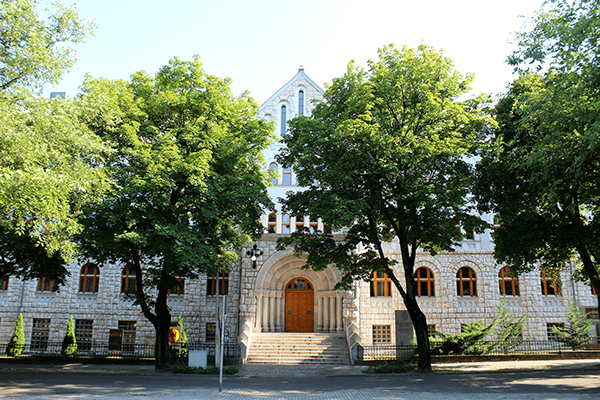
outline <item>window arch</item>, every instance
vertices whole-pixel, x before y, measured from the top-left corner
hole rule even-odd
[[[417,297],[435,297],[435,292],[434,275],[430,268],[426,267],[418,267],[414,274],[414,278],[417,290]]]
[[[301,89],[298,93],[298,114],[301,116],[305,115],[304,114],[304,93]]]
[[[50,279],[43,277],[38,279],[37,292],[55,292],[57,288],[56,282],[54,279]]]
[[[290,226],[291,219],[289,214],[283,214],[282,217],[282,232],[283,234],[287,234],[291,233],[290,228],[291,230],[291,224]]]
[[[518,276],[513,276],[512,274],[511,267],[506,266],[501,268],[498,274],[499,282],[499,291],[502,296],[520,296]]]
[[[79,293],[98,293],[99,276],[100,272],[98,266],[93,263],[86,263],[82,268],[80,274],[80,278]]]
[[[370,297],[391,297],[391,280],[385,273],[379,272],[373,272],[371,281],[370,282]]]
[[[274,213],[272,213],[268,215],[268,233],[276,233],[277,231],[277,215]]]
[[[121,293],[131,292],[136,290],[136,273],[134,267],[127,266],[122,270],[121,289]]]
[[[272,162],[269,167],[269,171],[274,171],[275,176],[272,179],[272,183],[274,186],[278,184],[278,164],[274,162]]]
[[[545,268],[542,268],[540,273],[542,296],[561,296],[561,289],[562,283],[559,276],[553,277],[551,273]]]
[[[280,128],[281,126],[280,133],[282,135],[284,135],[286,131],[287,108],[284,104],[281,108],[281,121]]]
[[[477,297],[477,287],[476,272],[471,268],[466,266],[460,268],[457,272],[456,276],[457,290],[457,295],[462,297],[466,297],[468,296],[473,297]]]
[[[291,185],[292,183],[292,174],[291,167],[284,166],[283,169],[282,180],[282,184],[285,185]]]

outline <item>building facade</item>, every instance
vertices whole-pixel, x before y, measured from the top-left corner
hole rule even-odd
[[[181,290],[168,296],[168,301],[174,321],[181,315],[190,342],[211,342],[215,340],[216,304],[216,287],[228,296],[225,340],[241,342],[244,356],[252,345],[252,335],[268,332],[319,332],[344,333],[352,342],[364,345],[395,342],[395,311],[405,309],[401,298],[387,277],[374,275],[371,282],[355,281],[351,290],[334,290],[341,274],[334,268],[319,272],[303,269],[304,260],[293,255],[291,250],[276,251],[276,240],[301,226],[311,229],[323,229],[322,222],[309,217],[286,215],[277,204],[277,211],[263,216],[265,230],[261,239],[248,245],[231,271],[219,278],[203,276],[198,279],[182,281]],[[496,316],[501,300],[505,299],[512,314],[517,317],[528,313],[523,336],[537,340],[548,340],[552,325],[566,323],[569,298],[584,312],[595,312],[595,330],[599,324],[596,299],[589,286],[572,281],[568,272],[562,273],[559,286],[539,270],[515,278],[494,261],[492,235],[487,231],[482,234],[467,234],[455,252],[437,254],[419,253],[415,266],[420,306],[435,329],[447,333],[460,333],[462,324],[483,318],[488,324]],[[10,277],[0,280],[0,343],[7,343],[12,335],[17,316],[22,312],[25,323],[25,336],[32,346],[43,348],[45,342],[62,342],[70,315],[74,318],[78,343],[83,350],[94,342],[107,343],[114,332],[120,332],[123,345],[154,343],[154,329],[141,312],[124,294],[133,282],[128,270],[116,265],[96,265],[91,261],[82,265],[70,265],[68,283],[56,292],[52,282],[24,281]],[[261,105],[258,117],[275,122],[278,137],[287,129],[287,122],[298,115],[310,115],[315,105],[323,99],[324,91],[308,77],[302,66],[296,75]],[[278,165],[275,157],[282,145],[276,141],[265,153],[266,168],[278,171],[268,192],[274,201],[290,190],[300,190],[292,167]],[[386,247],[387,255],[401,260],[398,242],[391,242]],[[263,252],[252,261],[247,251],[254,248]],[[397,276],[403,282],[403,271],[398,268]],[[484,216],[491,222],[493,216]]]

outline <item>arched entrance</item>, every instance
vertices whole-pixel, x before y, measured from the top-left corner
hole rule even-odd
[[[285,332],[314,332],[314,288],[310,281],[304,278],[294,278],[286,284],[285,295]]]

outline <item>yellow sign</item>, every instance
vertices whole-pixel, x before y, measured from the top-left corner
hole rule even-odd
[[[178,329],[173,327],[169,329],[169,342],[174,343],[178,342],[180,338],[180,333]]]

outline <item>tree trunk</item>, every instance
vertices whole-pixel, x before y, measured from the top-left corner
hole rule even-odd
[[[404,299],[404,303],[411,318],[416,335],[418,355],[418,369],[421,371],[432,371],[431,360],[430,347],[426,317],[418,305],[416,299],[406,296]]]

